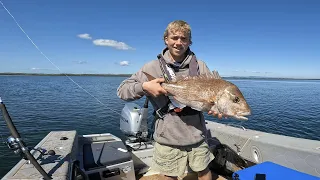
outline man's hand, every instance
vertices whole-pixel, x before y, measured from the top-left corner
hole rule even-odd
[[[214,117],[217,116],[220,120],[224,115],[226,120],[227,118],[227,116],[223,114],[211,111],[209,111],[208,114],[210,115],[211,113]]]
[[[143,90],[148,92],[150,94],[154,96],[155,97],[156,97],[162,94],[167,94],[167,91],[161,87],[160,83],[165,82],[165,79],[163,78],[156,78],[156,79],[146,82],[145,81],[142,85]]]

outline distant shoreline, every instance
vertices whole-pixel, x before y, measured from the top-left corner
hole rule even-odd
[[[39,73],[0,73],[0,76],[67,76],[95,76],[114,77],[129,77],[133,74],[76,74],[70,73],[62,74],[57,74]],[[289,78],[271,77],[252,76],[243,77],[245,76],[227,76],[229,77],[224,77],[222,78],[231,79],[260,79],[265,80],[269,79],[278,80],[320,80],[319,78]]]
[[[0,73],[0,77],[2,75],[17,76],[21,75],[26,76],[67,76],[65,75],[70,76],[111,76],[128,77],[132,75],[130,74],[75,74],[71,73],[61,74],[55,74],[39,73]]]

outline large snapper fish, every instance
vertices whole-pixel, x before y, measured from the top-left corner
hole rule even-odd
[[[181,108],[188,106],[196,110],[205,112],[212,111],[218,112],[233,118],[240,120],[248,120],[246,116],[251,115],[251,108],[247,103],[243,95],[237,86],[232,83],[225,80],[221,79],[217,72],[212,73],[214,74],[207,74],[195,76],[176,76],[174,80],[167,82],[161,83],[161,85],[168,93],[169,98],[176,107]],[[147,73],[143,73],[147,76],[148,80],[156,79]]]

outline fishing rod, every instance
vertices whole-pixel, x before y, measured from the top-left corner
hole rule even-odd
[[[1,96],[0,99],[0,107],[3,117],[12,136],[11,136],[7,139],[7,143],[6,143],[10,149],[14,151],[15,154],[18,154],[25,159],[30,161],[34,166],[41,174],[45,180],[53,179],[44,171],[44,170],[36,160],[30,152],[24,141],[23,141],[14,124],[9,114],[5,105],[1,99]]]

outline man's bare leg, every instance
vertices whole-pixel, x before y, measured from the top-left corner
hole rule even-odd
[[[198,172],[198,180],[212,180],[212,176],[211,172],[209,168],[206,168],[206,169],[200,172]]]

